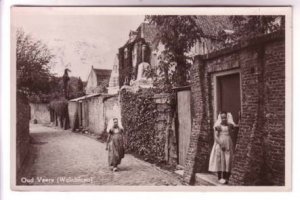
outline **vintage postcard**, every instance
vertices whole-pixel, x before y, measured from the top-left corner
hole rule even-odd
[[[13,6],[11,10],[11,95],[12,100],[11,167],[11,189],[21,191],[207,191],[291,191],[291,55],[291,22],[291,7],[95,7],[23,7]]]

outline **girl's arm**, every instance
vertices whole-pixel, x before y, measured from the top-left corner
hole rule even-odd
[[[220,145],[219,134],[219,130],[220,132],[219,127],[216,127],[214,133],[214,138],[216,142],[216,143]]]

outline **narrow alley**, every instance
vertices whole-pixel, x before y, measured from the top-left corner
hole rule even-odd
[[[180,178],[171,172],[163,170],[151,164],[138,159],[129,154],[126,155],[119,167],[119,171],[113,172],[108,168],[107,159],[107,152],[104,144],[86,136],[55,128],[47,127],[37,124],[31,124],[30,130],[33,141],[30,148],[31,156],[27,161],[23,170],[22,177],[17,178],[20,184],[37,185],[83,185],[81,184],[94,185],[182,185]]]

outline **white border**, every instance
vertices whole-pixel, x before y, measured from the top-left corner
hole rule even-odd
[[[26,13],[30,14],[34,10],[46,14],[53,15],[53,9],[60,14],[73,14],[80,15],[84,13],[102,15],[139,15],[148,14],[177,15],[175,14],[184,15],[198,15],[196,14],[205,15],[230,15],[234,14],[253,15],[286,15],[286,26],[289,28],[291,16],[290,18],[291,11],[289,7],[247,8],[217,8],[189,7],[180,8],[176,7],[172,8],[168,7],[161,7],[155,8],[151,7],[147,8],[135,7],[126,8],[122,7],[87,7],[83,8],[77,7],[76,8],[66,7],[47,8],[42,10],[38,7],[29,8],[17,7],[13,7],[11,13],[12,25],[11,36],[12,34],[11,46],[12,44],[11,53],[12,57],[11,58],[11,93],[11,113],[14,114],[16,106],[15,93],[16,89],[15,78],[15,69],[16,57],[15,48],[14,21],[15,11],[22,9],[22,14]],[[11,119],[12,136],[11,134],[11,171],[11,188],[14,190],[29,190],[33,191],[37,190],[58,191],[78,191],[96,190],[105,191],[109,190],[114,191],[126,190],[135,191],[197,191],[217,191],[221,190],[226,191],[243,191],[246,189],[240,186],[228,187],[203,187],[199,186],[187,187],[178,187],[180,186],[172,187],[167,186],[151,187],[133,187],[121,186],[117,187],[111,186],[108,187],[104,186],[26,186],[16,186],[16,174],[14,173],[16,160],[15,153],[16,140],[15,131],[15,118],[12,114]],[[286,186],[284,187],[247,186],[247,190],[256,191],[288,191],[291,186],[291,174],[287,172],[285,176],[290,181],[286,181]],[[286,151],[290,149],[291,147],[290,143],[291,133],[287,128],[285,132],[286,134]],[[290,54],[286,53],[286,72],[291,72],[291,64],[289,66]],[[291,169],[291,156],[286,154],[286,161],[285,165],[286,169]],[[291,116],[286,114],[287,127],[290,127]],[[289,37],[291,29],[286,28],[286,38],[292,38]],[[290,79],[286,79],[286,87],[291,87]],[[286,43],[287,49],[291,47],[288,42]],[[286,104],[287,106],[291,104]]]

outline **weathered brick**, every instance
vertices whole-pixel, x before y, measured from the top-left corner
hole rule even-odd
[[[214,98],[212,74],[218,72],[239,68],[241,72],[241,91],[242,95],[241,104],[241,109],[242,113],[233,164],[232,175],[230,179],[231,184],[238,185],[284,185],[285,169],[285,69],[285,57],[284,32],[277,32],[275,33],[256,38],[251,41],[242,42],[241,46],[230,47],[226,49],[203,56],[196,57],[192,70],[192,83],[191,87],[192,95],[192,132],[185,169],[184,178],[186,182],[192,183],[193,177],[195,172],[207,172],[207,168],[210,151],[212,147],[213,137],[212,127],[214,122],[213,115],[214,110],[213,106]]]

